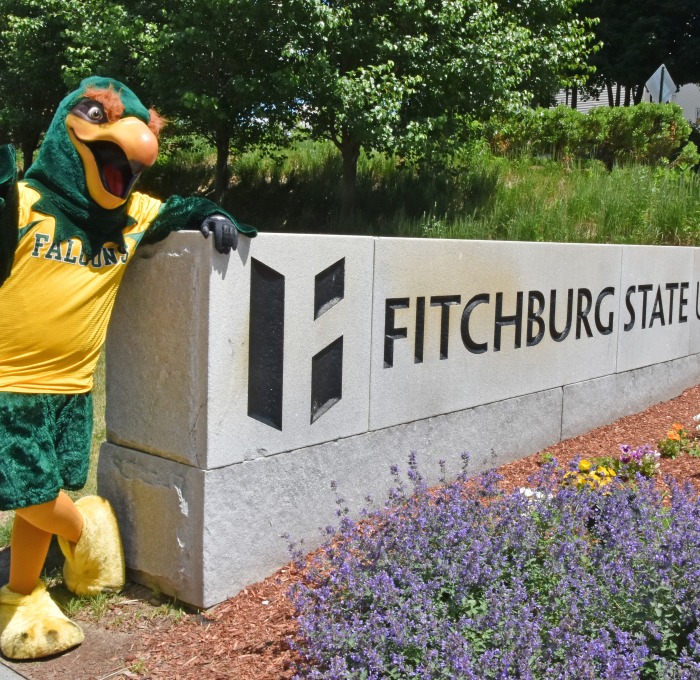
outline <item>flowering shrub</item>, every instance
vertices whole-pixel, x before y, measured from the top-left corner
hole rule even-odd
[[[297,677],[329,680],[413,678],[482,680],[516,678],[535,680],[592,678],[622,680],[700,677],[700,515],[693,491],[670,483],[671,503],[665,506],[652,481],[638,475],[634,490],[613,481],[604,488],[563,486],[554,464],[545,466],[531,493],[498,494],[492,473],[465,485],[466,477],[429,491],[412,458],[409,466],[412,494],[398,485],[385,509],[368,512],[365,521],[354,523],[341,511],[339,529],[329,531],[332,540],[312,558],[304,581],[291,592],[299,620],[299,637],[293,644],[302,658]]]
[[[637,447],[633,449],[629,445],[623,444],[620,447],[621,453],[619,459],[618,471],[623,478],[634,478],[638,473],[649,479],[658,473],[660,452],[647,445]]]
[[[700,449],[697,442],[685,429],[681,423],[673,423],[671,430],[667,433],[666,437],[658,442],[658,448],[662,456],[666,458],[674,458],[685,453],[695,456],[700,456]]]
[[[594,489],[599,488],[608,484],[617,476],[614,465],[610,465],[606,462],[592,462],[586,459],[581,459],[578,463],[576,471],[571,471],[566,473],[563,480],[564,484],[572,485],[579,489],[586,487]]]
[[[657,474],[660,466],[659,463],[660,453],[649,445],[645,445],[633,448],[625,443],[619,446],[620,452],[619,457],[605,457],[594,460],[598,465],[604,465],[616,472],[620,479],[624,481],[633,480],[639,474],[647,478],[651,478]]]

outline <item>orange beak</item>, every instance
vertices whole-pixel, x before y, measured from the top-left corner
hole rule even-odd
[[[100,206],[107,209],[114,209],[123,205],[127,200],[141,172],[154,164],[158,154],[158,140],[145,123],[134,117],[123,118],[111,123],[93,124],[70,112],[66,120],[68,135],[81,157],[84,167],[87,187],[91,197]]]

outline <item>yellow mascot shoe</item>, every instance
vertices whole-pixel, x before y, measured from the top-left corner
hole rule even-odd
[[[13,592],[6,585],[0,589],[0,649],[7,658],[19,660],[34,659],[58,654],[78,645],[84,641],[83,630],[65,616],[50,596],[43,583],[39,582],[35,589],[28,595],[23,595]]]
[[[125,584],[125,567],[123,550],[116,517],[111,506],[107,500],[97,496],[86,496],[76,501],[76,506],[83,517],[83,531],[76,545],[59,536],[58,540],[61,550],[66,559],[63,571],[65,585],[72,592],[78,595],[93,596],[106,591],[119,591]]]

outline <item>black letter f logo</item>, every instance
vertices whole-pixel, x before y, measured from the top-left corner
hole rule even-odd
[[[248,416],[282,431],[284,336],[285,290],[285,276],[251,257],[251,270],[249,342]],[[343,335],[312,356],[311,362],[310,423],[314,423],[342,398]],[[315,321],[344,298],[345,259],[343,258],[315,276],[314,315]]]

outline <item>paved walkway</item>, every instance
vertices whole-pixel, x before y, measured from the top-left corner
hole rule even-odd
[[[26,677],[11,669],[7,666],[0,660],[0,680],[18,680]]]

